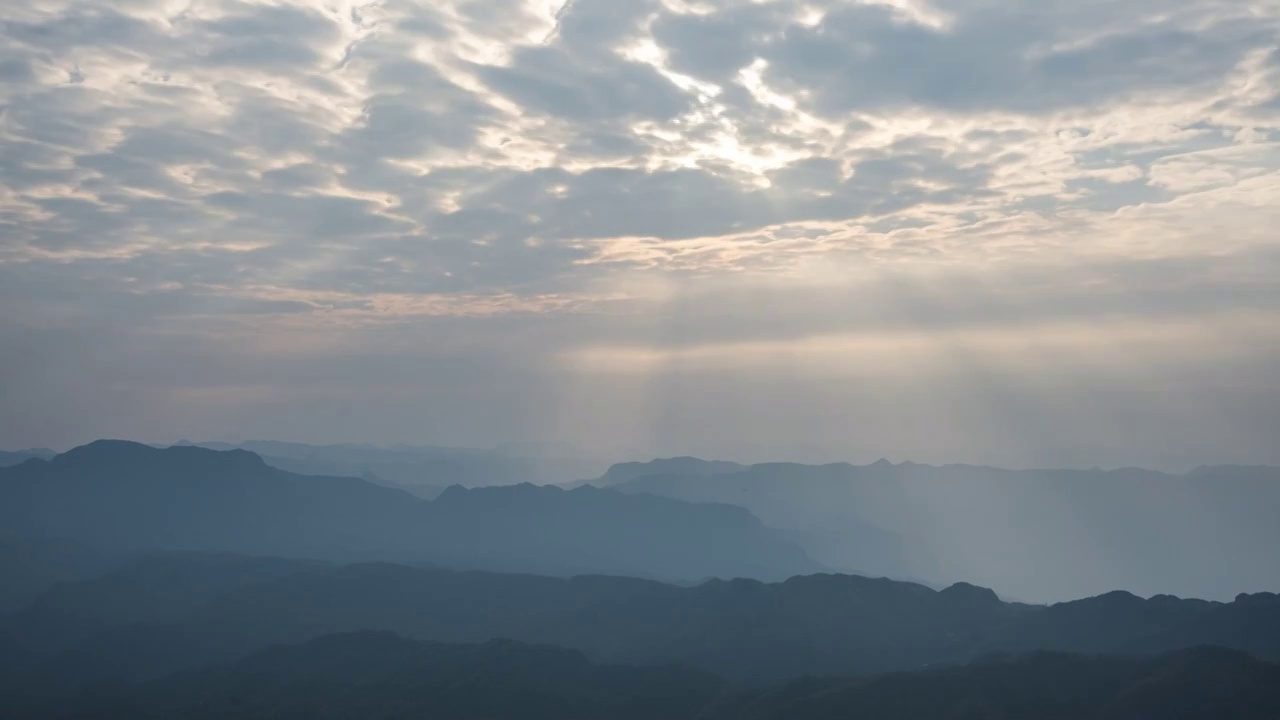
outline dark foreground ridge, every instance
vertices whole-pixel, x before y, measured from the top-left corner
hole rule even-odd
[[[998,652],[1017,654],[1041,650],[1091,654],[1153,655],[1203,645],[1230,647],[1268,660],[1280,660],[1280,596],[1247,594],[1228,604],[1160,597],[1145,600],[1122,592],[1048,607],[1002,602],[990,591],[963,584],[941,591],[910,583],[833,575],[804,576],[773,584],[742,580],[683,587],[630,578],[586,576],[569,579],[524,575],[450,571],[383,564],[341,566],[264,558],[174,555],[142,560],[95,580],[63,584],[21,611],[0,620],[5,676],[20,686],[67,691],[66,684],[145,680],[212,662],[229,661],[271,645],[306,642],[321,635],[372,629],[438,642],[471,643],[503,638],[575,649],[597,662],[649,665],[675,664],[746,682],[773,682],[808,675],[864,675],[966,662]]]
[[[1163,720],[1273,719],[1280,711],[1280,667],[1227,649],[1199,648],[1148,659],[1043,654],[877,678],[806,680],[764,690],[744,690],[707,673],[673,667],[653,668],[596,665],[575,651],[503,641],[472,645],[448,645],[410,641],[388,633],[365,632],[322,637],[299,646],[272,647],[239,661],[144,684],[104,688],[53,705],[52,717],[88,720],[186,718],[190,719],[331,717],[342,718],[432,717],[442,720],[606,720],[814,720],[830,718],[889,718],[915,720],[1034,718],[1038,720]]]

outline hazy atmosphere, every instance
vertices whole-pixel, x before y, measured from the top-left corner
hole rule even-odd
[[[1277,720],[1280,704],[1280,0],[0,0],[0,720],[1215,720]]]
[[[342,441],[491,447],[506,442],[562,442],[591,457],[629,459],[688,453],[742,460],[981,462],[1009,466],[1191,467],[1211,463],[1280,463],[1280,42],[1280,5],[1274,0],[889,0],[864,2],[609,0],[297,2],[29,0],[0,10],[0,436],[6,447],[69,447],[97,438]]]

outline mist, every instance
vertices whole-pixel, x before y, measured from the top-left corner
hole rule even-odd
[[[1280,713],[1280,7],[1275,0],[27,0],[0,5],[0,719],[430,717],[445,720],[804,720],[837,717],[996,720],[1274,720]]]
[[[945,273],[906,281],[841,282],[803,289],[798,281],[673,282],[664,298],[620,303],[613,312],[428,319],[414,318],[364,323],[329,317],[239,320],[161,319],[142,328],[105,315],[76,330],[12,328],[4,366],[10,378],[0,428],[11,447],[50,446],[63,449],[101,437],[129,437],[170,444],[184,438],[492,447],[509,442],[559,443],[596,462],[688,455],[744,461],[871,462],[879,458],[940,464],[955,462],[1022,468],[1142,467],[1183,471],[1202,465],[1280,463],[1272,433],[1280,421],[1280,333],[1271,311],[1213,299],[1214,308],[1190,312],[1177,306],[1196,299],[1177,295],[1164,307],[1124,294],[1101,315],[1096,290],[1032,296],[1026,285],[960,282]]]

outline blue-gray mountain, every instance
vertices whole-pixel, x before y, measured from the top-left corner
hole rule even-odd
[[[672,667],[654,668],[597,665],[574,651],[502,641],[473,645],[447,645],[411,641],[388,633],[363,632],[322,637],[301,645],[269,648],[239,661],[144,684],[99,690],[53,704],[53,715],[68,718],[189,719],[330,717],[335,718],[431,717],[442,720],[812,720],[832,718],[893,718],[897,720],[1007,720],[1014,717],[1041,720],[1272,720],[1280,714],[1280,667],[1230,650],[1199,648],[1150,659],[1080,657],[1046,653],[881,678],[809,680],[761,690],[743,690],[707,673]]]
[[[261,456],[269,465],[300,474],[336,476],[372,477],[383,483],[408,489],[426,488],[439,490],[455,484],[470,487],[529,483],[540,484],[560,482],[567,478],[580,477],[585,472],[598,472],[604,463],[574,458],[572,448],[542,448],[534,446],[509,445],[491,449],[408,446],[402,445],[388,448],[350,444],[315,445],[274,441],[248,441],[237,443],[180,441],[179,446],[197,446],[217,450],[247,450]]]
[[[117,560],[84,544],[62,540],[50,540],[0,535],[0,613],[16,610],[30,602],[57,583],[94,577],[110,569]]]
[[[270,465],[255,453],[102,441],[49,459],[32,459],[0,471],[0,565],[13,614],[0,615],[0,718],[284,717],[591,718],[784,718],[887,717],[932,720],[1030,718],[1275,718],[1276,660],[1280,660],[1280,597],[1263,591],[1220,602],[1110,592],[1084,600],[1045,606],[1003,601],[992,590],[962,582],[940,590],[912,582],[810,573],[820,566],[741,506],[692,501],[700,494],[749,506],[818,552],[861,552],[866,559],[907,568],[922,549],[983,568],[1032,564],[1052,576],[1059,542],[1095,543],[1110,554],[1079,553],[1112,574],[1163,550],[1151,578],[1201,577],[1207,555],[1271,539],[1275,483],[1268,469],[1216,468],[1177,477],[1150,473],[1012,473],[981,468],[744,466],[687,459],[619,466],[595,487],[450,487],[430,501],[358,478],[298,475]],[[1219,557],[1219,581],[1257,589],[1258,561],[1272,556],[1270,544],[1246,558]],[[602,575],[565,576],[584,571],[679,579],[746,576],[787,581],[713,580],[693,585]]]
[[[44,448],[36,448],[34,449],[28,449],[12,451],[0,451],[0,467],[11,467],[22,463],[34,458],[39,459],[51,459],[56,453],[52,450]]]
[[[1162,597],[1143,599],[1120,592],[1048,607],[1002,602],[989,590],[961,583],[939,592],[913,583],[832,575],[800,576],[781,583],[715,580],[690,588],[631,578],[583,576],[572,579],[418,568],[383,564],[340,566],[260,558],[178,555],[146,559],[91,581],[64,584],[21,611],[0,620],[0,647],[8,648],[5,675],[19,686],[50,687],[63,694],[88,683],[144,680],[217,661],[229,661],[271,645],[304,642],[329,633],[384,629],[417,639],[469,644],[500,638],[575,648],[596,661],[646,665],[678,664],[742,681],[775,681],[806,675],[862,675],[968,662],[997,652],[1018,654],[1038,650],[1146,656],[1203,645],[1227,646],[1269,660],[1280,660],[1280,597],[1269,594],[1242,595],[1230,604]]]
[[[873,575],[926,579],[942,585],[959,579],[997,588],[1002,594],[1029,600],[1050,600],[1084,596],[1123,586],[1143,594],[1168,593],[1226,599],[1242,589],[1280,589],[1280,566],[1274,550],[1280,543],[1280,467],[1211,467],[1177,475],[1134,469],[1110,471],[1035,470],[1019,471],[956,465],[939,467],[882,461],[869,466],[764,464],[729,472],[709,471],[723,466],[684,460],[679,473],[670,473],[668,463],[625,467],[623,474],[606,473],[598,483],[624,492],[655,495],[691,501],[732,503],[747,508],[769,526],[786,530],[817,560],[833,568]]]
[[[84,542],[104,551],[173,550],[220,551],[334,560],[388,560],[551,574],[597,572],[690,581],[713,577],[781,578],[822,569],[799,549],[739,507],[633,495],[587,487],[572,491],[528,485],[472,489],[452,486],[432,502],[355,478],[296,475],[265,464],[257,455],[243,450],[215,451],[197,447],[156,448],[129,442],[98,441],[45,461],[34,460],[0,471],[0,532],[24,538],[53,538]]]

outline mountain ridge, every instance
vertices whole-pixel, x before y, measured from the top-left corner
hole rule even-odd
[[[241,660],[75,699],[66,710],[68,718],[108,716],[142,718],[294,717],[323,708],[342,717],[425,716],[455,718],[565,718],[797,720],[838,717],[886,717],[927,720],[1035,717],[1039,720],[1145,720],[1156,716],[1173,720],[1268,720],[1280,711],[1280,666],[1222,648],[1196,647],[1147,659],[1042,653],[977,662],[970,665],[864,678],[810,679],[762,689],[739,688],[711,674],[677,667],[647,668],[599,664],[572,650],[503,640],[474,644],[445,644],[416,641],[385,632],[365,631],[323,636],[301,644],[269,647]]]
[[[1244,466],[1202,468],[1178,475],[1146,470],[1006,470],[965,465],[882,464],[874,465],[762,463],[737,472],[692,475],[644,474],[611,487],[623,492],[658,495],[690,501],[729,502],[749,509],[768,525],[786,531],[818,561],[838,570],[896,577],[919,577],[939,586],[962,580],[995,587],[1004,594],[1036,600],[1095,594],[1120,585],[1133,586],[1147,595],[1165,593],[1228,597],[1240,587],[1280,587],[1280,568],[1264,549],[1280,543],[1280,468]]]
[[[781,577],[823,568],[742,508],[593,489],[575,492],[528,484],[478,489],[448,488],[432,501],[353,477],[301,476],[268,465],[260,456],[243,450],[216,451],[192,446],[159,449],[126,441],[97,441],[47,460],[0,470],[0,531],[22,536],[64,538],[121,550],[200,550],[346,561],[382,560],[561,574],[604,572],[689,581],[711,576]]]
[[[966,662],[996,653],[1017,654],[1039,650],[1096,654],[1152,655],[1205,644],[1231,647],[1270,660],[1280,660],[1280,596],[1248,593],[1231,602],[1139,597],[1121,592],[1045,607],[1002,601],[988,589],[961,584],[939,591],[915,583],[835,574],[799,576],[772,583],[743,579],[713,580],[687,587],[635,578],[588,575],[569,578],[411,567],[381,563],[340,566],[246,558],[246,572],[238,572],[234,556],[171,557],[140,563],[97,580],[66,584],[0,623],[0,632],[27,655],[11,660],[56,676],[88,676],[91,667],[142,679],[173,671],[176,657],[191,665],[240,657],[267,645],[303,642],[318,635],[359,630],[383,630],[434,642],[479,642],[501,638],[577,649],[598,662],[651,665],[680,664],[738,680],[767,682],[803,676],[868,674]]]

